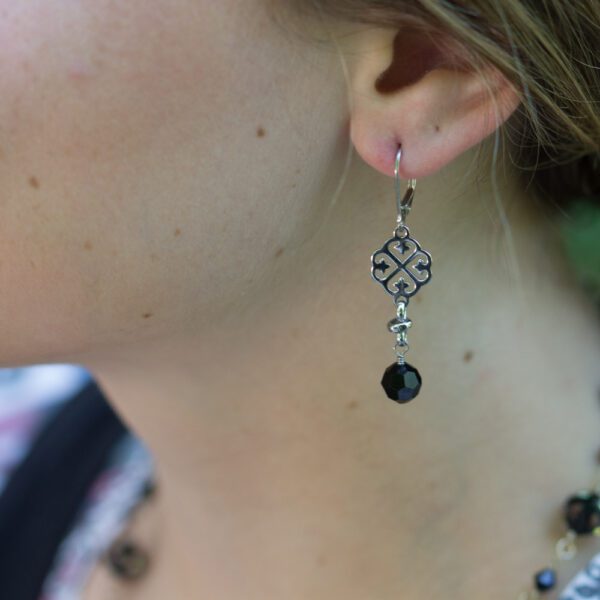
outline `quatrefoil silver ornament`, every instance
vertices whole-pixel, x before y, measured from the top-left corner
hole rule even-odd
[[[431,279],[431,255],[421,247],[417,240],[411,237],[407,225],[401,224],[395,231],[394,236],[385,242],[382,247],[375,251],[371,257],[371,273],[373,278],[383,286],[386,292],[394,297],[395,303],[401,298],[408,299],[417,293],[419,289]]]

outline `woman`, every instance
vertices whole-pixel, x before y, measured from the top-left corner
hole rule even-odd
[[[596,0],[419,2],[352,0],[276,2],[263,0],[73,1],[59,4],[42,0],[34,3],[3,2],[1,90],[2,264],[3,365],[73,362],[88,367],[124,421],[148,444],[157,461],[158,493],[130,527],[153,564],[134,586],[111,581],[100,563],[82,598],[357,599],[513,599],[552,558],[554,542],[564,534],[561,503],[591,478],[597,431],[600,346],[596,313],[560,249],[556,207],[571,197],[598,193],[600,138],[598,41],[600,8]],[[395,228],[394,169],[398,146],[403,150],[397,175],[419,180],[408,226],[433,258],[432,281],[411,303],[410,359],[423,377],[419,396],[404,406],[387,399],[380,383],[383,370],[394,358],[385,322],[393,315],[390,300],[370,279],[369,258]],[[563,591],[567,582],[599,550],[583,535],[577,556],[557,574]]]

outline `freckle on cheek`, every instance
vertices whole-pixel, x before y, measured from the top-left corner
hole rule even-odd
[[[93,246],[92,247],[92,243],[89,240],[84,243],[84,248],[87,250],[91,250]]]
[[[39,181],[35,176],[31,176],[29,179],[29,184],[32,188],[37,189],[39,189],[40,186]]]
[[[174,233],[175,236],[179,236],[181,234],[181,230],[180,228],[176,228],[174,232]]]

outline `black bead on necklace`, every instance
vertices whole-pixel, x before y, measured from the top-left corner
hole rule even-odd
[[[553,560],[534,574],[529,588],[521,591],[516,600],[537,600],[545,595],[545,593],[555,589],[558,582],[558,569],[559,563],[573,559],[577,553],[577,541],[579,537],[600,536],[600,477],[591,488],[581,489],[568,497],[565,501],[562,508],[562,514],[565,525],[565,534],[555,543]],[[576,586],[577,598],[600,598],[600,570],[596,571],[587,567],[584,571],[594,579],[594,586]],[[566,595],[560,599],[569,600],[572,596]]]

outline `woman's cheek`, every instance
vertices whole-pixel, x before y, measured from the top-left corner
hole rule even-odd
[[[0,3],[0,44],[4,49],[0,64],[0,208],[0,333],[5,341],[0,359],[21,360],[34,346],[42,356],[50,356],[59,349],[75,348],[118,328],[134,330],[133,319],[143,319],[150,309],[143,305],[144,289],[161,289],[161,257],[150,246],[175,231],[180,221],[171,223],[160,206],[166,201],[161,189],[174,189],[165,166],[175,159],[177,148],[186,144],[186,136],[198,135],[189,125],[195,114],[217,108],[202,94],[202,84],[208,85],[210,55],[202,55],[203,45],[187,46],[190,25],[182,22],[178,32],[173,29],[173,16],[163,22],[148,4],[130,3],[124,12],[117,3],[64,1],[59,2]],[[155,309],[162,299],[153,298]],[[125,282],[122,273],[132,274]]]
[[[271,275],[271,258],[276,249],[303,238],[304,232],[297,226],[312,209],[305,202],[311,190],[289,188],[303,159],[326,165],[329,148],[297,156],[298,145],[289,141],[290,130],[314,140],[322,123],[312,115],[313,100],[302,95],[309,62],[298,56],[298,48],[284,40],[262,11],[266,0],[131,0],[126,3],[106,0],[32,0],[24,4],[0,0],[0,43],[8,47],[0,59],[0,259],[0,334],[13,345],[0,348],[0,364],[12,357],[19,363],[35,349],[36,357],[75,355],[90,345],[117,343],[187,326],[189,321],[215,323],[214,311],[225,310],[230,299]]]
[[[288,100],[270,92],[273,80],[287,72],[286,55],[271,46],[279,43],[257,11],[263,0],[246,4],[233,0],[216,3],[206,0],[132,0],[126,3],[103,0],[29,1],[26,8],[0,0],[0,43],[6,47],[0,68],[0,237],[0,333],[7,342],[0,350],[0,363],[78,354],[91,345],[118,343],[180,326],[193,309],[195,315],[208,315],[232,294],[232,271],[240,285],[265,263],[259,253],[271,254],[280,214],[290,216],[285,204],[262,192],[248,198],[248,177],[225,177],[232,160],[251,173],[275,162],[271,124],[289,111]],[[229,239],[246,241],[221,249],[225,229]],[[256,129],[266,123],[270,135],[258,141]],[[282,187],[271,174],[265,192]]]

